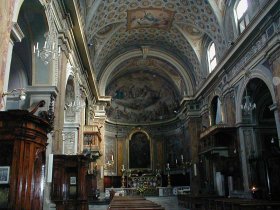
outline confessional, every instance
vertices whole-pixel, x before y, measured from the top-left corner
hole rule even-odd
[[[53,160],[53,173],[52,184],[51,197],[52,201],[56,204],[56,210],[88,210],[88,200],[87,193],[86,178],[88,167],[88,157],[84,155],[54,155]]]

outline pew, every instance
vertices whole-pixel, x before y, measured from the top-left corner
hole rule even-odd
[[[151,201],[147,200],[143,197],[125,196],[115,196],[112,200],[109,205],[108,210],[128,210],[132,209],[137,210],[163,210],[165,209],[161,206]]]
[[[280,201],[266,200],[251,199],[239,198],[230,198],[214,196],[210,195],[211,196],[199,196],[185,195],[181,195],[179,196],[178,197],[179,205],[185,207],[186,207],[192,210],[280,210]]]

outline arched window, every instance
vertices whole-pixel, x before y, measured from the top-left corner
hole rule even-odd
[[[214,42],[212,42],[209,44],[208,53],[207,51],[208,57],[209,72],[210,72],[214,69],[217,63],[216,58],[216,53],[215,46]]]
[[[246,28],[249,23],[248,8],[248,4],[247,0],[239,0],[239,1],[236,6],[235,9],[236,16],[239,33],[242,33],[245,28]]]

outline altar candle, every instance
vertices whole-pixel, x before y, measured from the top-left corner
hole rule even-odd
[[[122,165],[122,169],[124,169],[124,165]]]
[[[112,162],[114,159],[113,154],[111,157]]]
[[[194,176],[197,176],[197,168],[195,163],[193,164],[194,170]]]
[[[167,168],[169,168],[169,163],[167,163]]]
[[[175,162],[177,166],[177,158],[175,161]]]
[[[183,160],[183,155],[181,155],[181,159]]]

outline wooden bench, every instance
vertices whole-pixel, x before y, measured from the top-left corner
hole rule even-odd
[[[151,201],[147,200],[143,197],[124,196],[120,196],[120,197],[115,196],[110,203],[108,210],[127,210],[131,209],[138,210],[163,210],[165,209],[161,206]]]
[[[280,210],[280,201],[260,200],[255,199],[235,198],[230,198],[214,196],[202,196],[182,195],[178,195],[178,202],[180,206],[186,207],[193,210]]]

